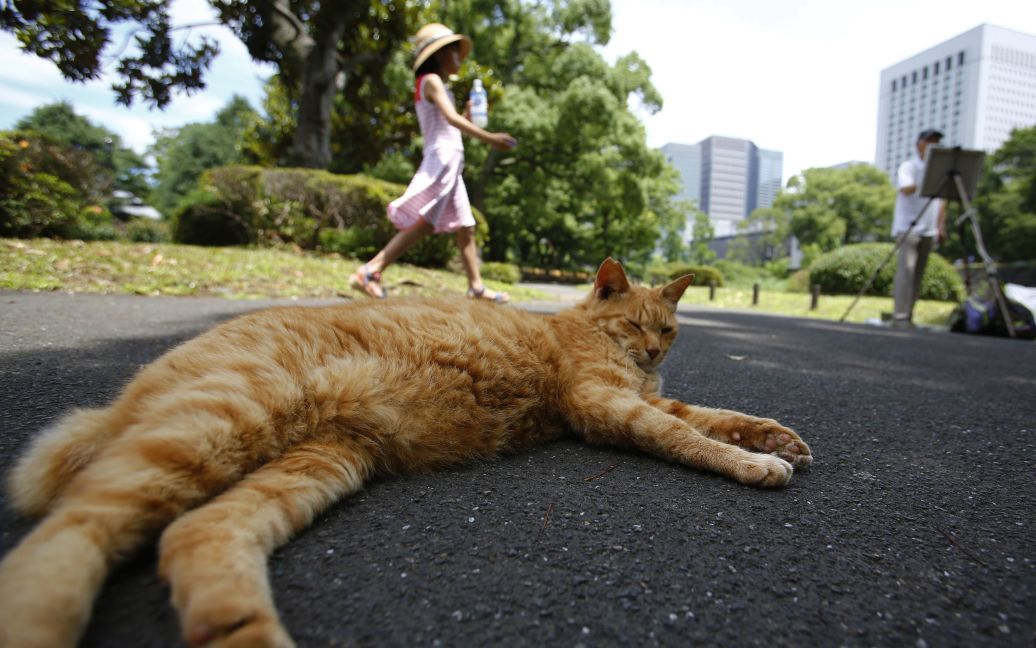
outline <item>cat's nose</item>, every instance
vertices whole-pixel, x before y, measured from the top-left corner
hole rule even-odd
[[[657,348],[647,348],[646,352],[652,360],[656,358],[660,352],[661,351]]]

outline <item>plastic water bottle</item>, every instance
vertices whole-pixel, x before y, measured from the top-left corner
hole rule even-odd
[[[474,79],[472,88],[470,94],[471,107],[470,111],[471,115],[471,121],[481,128],[485,128],[488,123],[488,104],[487,95],[481,80],[476,78]]]

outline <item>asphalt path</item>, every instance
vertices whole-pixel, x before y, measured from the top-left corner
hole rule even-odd
[[[269,569],[278,608],[299,646],[749,645],[856,646],[1033,646],[1036,638],[1036,348],[1032,343],[701,309],[682,309],[680,335],[664,368],[666,395],[693,403],[773,417],[798,431],[811,446],[816,461],[780,490],[757,490],[720,477],[639,455],[562,440],[527,454],[422,475],[380,479],[319,517],[311,527],[273,554]],[[0,293],[0,473],[36,431],[71,407],[106,404],[142,365],[221,320],[271,303],[210,299],[15,293]],[[98,601],[83,646],[180,646],[167,588],[156,577],[153,545],[113,572]],[[32,527],[5,507],[0,514],[0,554]]]

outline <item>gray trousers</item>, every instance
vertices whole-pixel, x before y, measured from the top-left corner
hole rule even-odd
[[[928,257],[932,249],[934,237],[914,234],[907,234],[898,251],[897,268],[894,280],[894,320],[911,321],[914,306],[920,293],[921,283]]]

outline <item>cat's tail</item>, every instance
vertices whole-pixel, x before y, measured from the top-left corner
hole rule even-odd
[[[17,462],[7,477],[6,488],[9,500],[14,509],[26,515],[40,516],[47,512],[72,478],[94,458],[120,428],[114,424],[113,413],[110,408],[98,409],[78,409],[68,414],[36,436],[26,452]]]

